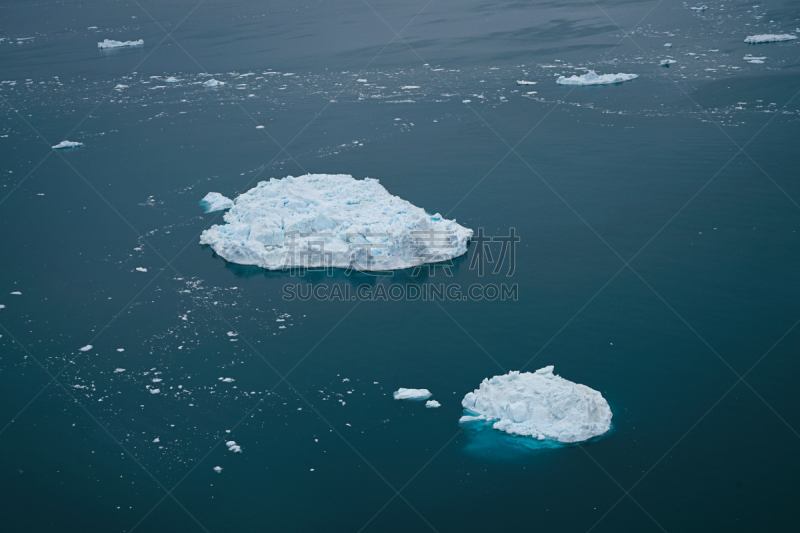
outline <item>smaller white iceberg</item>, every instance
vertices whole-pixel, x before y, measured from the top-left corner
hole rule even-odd
[[[662,46],[669,48],[672,47],[672,43],[666,43]]]
[[[216,466],[212,469],[217,473],[221,473],[223,469],[219,466]]]
[[[89,344],[79,348],[79,351],[84,352],[91,350],[93,347],[93,346]]]
[[[534,85],[538,82],[519,80],[516,81],[517,85]]]
[[[669,67],[669,65],[677,63],[677,61],[672,59],[664,59],[666,60],[661,60],[660,65],[664,67]]]
[[[65,149],[69,149],[81,147],[85,146],[80,142],[74,142],[66,140],[56,145],[52,146],[52,149],[60,150]]]
[[[438,401],[434,400],[428,400],[426,403],[426,408],[437,408],[441,406],[441,405]]]
[[[143,46],[145,40],[141,39],[134,41],[120,41],[105,39],[104,41],[97,44],[98,48],[103,49],[124,47]]]
[[[461,403],[466,412],[459,422],[493,421],[493,428],[513,435],[530,436],[540,440],[553,439],[563,443],[568,443],[584,441],[607,432],[610,428],[612,414],[607,402],[600,393],[584,385],[577,384],[553,374],[553,365],[538,369],[535,373],[512,371],[505,375],[484,379],[479,388],[465,395]]]
[[[235,453],[242,453],[242,449],[241,446],[237,445],[235,441],[228,441],[225,443],[229,450]]]
[[[426,389],[414,389],[400,388],[392,394],[395,400],[412,400],[419,401],[428,399],[432,394]]]
[[[789,34],[763,34],[759,35],[755,35],[746,37],[744,41],[746,43],[753,44],[773,42],[779,42],[793,40],[797,39],[797,36]]]
[[[234,204],[233,200],[222,195],[216,192],[210,192],[200,201],[200,205],[204,207],[206,213],[220,211],[232,208]]]
[[[639,76],[635,74],[628,74],[622,73],[598,75],[595,71],[591,70],[581,76],[575,75],[568,78],[561,76],[556,80],[558,84],[565,85],[580,85],[584,86],[589,85],[614,84],[632,80]]]
[[[209,88],[218,87],[226,84],[224,82],[213,79],[203,82],[203,86]]]

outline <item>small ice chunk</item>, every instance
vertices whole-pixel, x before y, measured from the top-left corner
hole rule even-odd
[[[426,408],[437,408],[441,406],[441,405],[438,401],[434,400],[428,400],[426,403]]]
[[[264,126],[263,125],[259,125],[254,129],[264,129]]]
[[[126,369],[122,368],[116,368],[114,371],[114,373],[118,373],[125,372]]]
[[[412,85],[409,85],[401,87],[401,90],[405,90],[418,89],[420,88],[420,86]]]
[[[236,380],[233,378],[219,378],[222,382],[227,383],[233,382]]]
[[[662,46],[669,48],[673,46],[672,43],[666,43]]]
[[[65,140],[56,145],[52,146],[52,149],[60,150],[65,149],[69,149],[81,147],[85,145],[80,142],[74,142]]]
[[[113,48],[140,46],[144,46],[144,40],[140,39],[135,41],[118,41],[114,40],[104,39],[104,41],[97,44],[98,48],[102,49]]]
[[[212,469],[217,473],[221,473],[223,469],[219,466],[216,466]]]
[[[156,437],[152,442],[154,443],[158,443],[160,442],[160,438]]]
[[[744,41],[746,43],[753,44],[773,42],[779,42],[793,40],[797,39],[798,37],[794,35],[788,34],[762,34],[760,35],[755,35],[746,37]]]
[[[93,347],[93,346],[89,344],[90,345],[86,345],[80,348],[79,347],[79,351],[84,352],[91,350]]]
[[[597,75],[595,71],[591,70],[581,76],[575,75],[568,78],[560,75],[556,82],[562,85],[589,85],[612,84],[620,83],[635,79],[639,76],[635,74],[626,74],[624,73]]]
[[[700,5],[702,6],[692,7],[690,9],[697,12],[702,12],[708,9],[709,8],[705,5]]]
[[[227,441],[226,444],[229,450],[235,453],[242,453],[242,449],[241,446],[237,445],[235,441]]]
[[[156,388],[149,390],[151,394],[158,394],[160,393],[160,389]]]
[[[660,65],[664,67],[669,67],[669,65],[677,63],[677,61],[672,59],[664,59],[666,60],[661,60]]]
[[[216,192],[210,192],[200,201],[200,205],[204,207],[206,213],[220,211],[232,208],[234,204],[234,201]]]
[[[14,291],[9,294],[13,295],[21,295],[23,294],[19,291]]]
[[[517,85],[534,85],[538,82],[532,81],[517,80]]]
[[[170,76],[171,77],[167,77],[164,81],[168,83],[176,83],[180,81],[178,78]]]
[[[414,389],[400,388],[392,394],[395,400],[415,400],[419,401],[427,399],[432,395],[427,389]]]
[[[147,272],[147,269],[143,267],[136,267],[135,270],[139,272]]]
[[[213,79],[212,79],[203,83],[204,88],[205,87],[211,88],[218,87],[226,84],[225,83],[225,82],[220,81]]]

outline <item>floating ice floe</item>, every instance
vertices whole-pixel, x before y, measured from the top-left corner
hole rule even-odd
[[[276,270],[297,267],[315,268],[320,267],[353,268],[361,270],[397,270],[447,260],[465,254],[473,231],[437,214],[432,215],[402,199],[392,195],[375,179],[357,180],[348,175],[317,174],[264,181],[236,198],[233,207],[224,215],[225,225],[215,225],[201,233],[200,244],[211,246],[215,252],[230,262]],[[430,235],[436,235],[435,242],[431,242]]]
[[[264,126],[263,125],[260,125],[256,126],[256,129],[264,129]]]
[[[223,469],[219,466],[216,466],[212,469],[217,473],[221,473]]]
[[[74,142],[66,140],[56,145],[52,146],[52,149],[56,149],[56,150],[76,148],[84,146],[84,144],[80,142]]]
[[[513,371],[505,375],[484,379],[479,388],[463,397],[462,404],[467,414],[461,418],[460,423],[476,421],[494,421],[493,427],[510,434],[552,439],[567,443],[583,441],[607,432],[610,428],[612,414],[607,402],[600,393],[584,385],[574,383],[553,374],[553,366],[547,366],[533,373]]]
[[[91,350],[93,347],[93,346],[89,344],[90,345],[86,345],[80,348],[79,347],[79,351],[84,352]]]
[[[120,373],[125,372],[126,369],[122,368],[116,368],[114,371],[114,373]]]
[[[660,61],[660,65],[665,67],[669,67],[669,65],[677,63],[677,61],[672,59],[666,59]]]
[[[516,81],[517,85],[534,85],[538,82],[519,80]]]
[[[102,49],[111,48],[129,47],[138,46],[143,46],[145,40],[141,39],[134,41],[119,41],[106,39],[102,42],[97,43],[98,48]]]
[[[226,383],[234,382],[236,380],[233,378],[226,378],[220,377],[219,380]]]
[[[412,400],[419,401],[428,399],[432,394],[426,389],[414,389],[400,388],[392,394],[395,400]]]
[[[203,82],[203,86],[211,88],[220,86],[225,85],[225,82],[220,81],[213,79]]]
[[[420,87],[421,86],[411,85],[407,85],[409,86],[405,86],[401,87],[401,90],[406,90],[419,89]]]
[[[135,270],[139,272],[147,272],[147,269],[143,267],[136,267]]]
[[[160,389],[156,388],[152,388],[154,389],[149,389],[149,392],[152,394],[158,394],[160,393]]]
[[[793,40],[797,39],[797,36],[790,34],[762,34],[760,35],[755,35],[746,37],[744,41],[746,43],[755,44],[762,43],[775,42],[779,42]]]
[[[672,43],[666,43],[662,46],[669,48],[673,46]]]
[[[229,450],[235,453],[242,453],[242,449],[241,446],[237,445],[235,441],[228,441],[225,443]]]
[[[178,78],[174,77],[167,77],[164,81],[168,83],[178,83],[180,80]]]
[[[690,9],[697,12],[701,12],[706,10],[709,8],[705,5],[700,5],[702,6],[692,7]]]
[[[200,205],[204,207],[206,213],[214,212],[229,209],[234,205],[234,201],[216,192],[210,192],[200,201]]]
[[[426,403],[426,408],[437,408],[441,406],[441,405],[438,401],[434,400],[428,400]]]
[[[561,76],[555,81],[559,84],[566,85],[594,85],[619,83],[635,79],[639,76],[635,74],[627,74],[623,73],[598,75],[595,71],[591,70],[581,76],[575,75],[568,78]]]

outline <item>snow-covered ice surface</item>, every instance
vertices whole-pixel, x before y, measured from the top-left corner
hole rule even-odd
[[[119,41],[106,39],[103,41],[97,43],[98,48],[103,49],[124,47],[143,46],[145,40],[141,39],[134,41]]]
[[[234,204],[233,200],[230,199],[217,192],[210,192],[200,201],[200,205],[204,207],[206,213],[219,211],[232,208]]]
[[[406,201],[392,195],[375,179],[357,180],[348,175],[312,174],[264,181],[236,198],[233,206],[224,216],[226,224],[213,226],[201,234],[200,244],[210,245],[215,252],[230,262],[276,270],[299,266],[353,268],[366,271],[402,269],[455,258],[465,253],[473,231],[437,214],[432,215]],[[431,232],[436,232],[436,243],[430,241]]]
[[[513,371],[507,374],[483,380],[479,388],[463,397],[462,404],[467,414],[461,418],[460,423],[483,421],[493,422],[493,428],[514,435],[529,436],[541,439],[553,439],[563,443],[581,442],[606,433],[610,428],[612,414],[607,402],[600,393],[584,385],[574,383],[552,373],[554,366],[547,366],[533,373]]]
[[[52,149],[56,149],[56,150],[76,148],[84,146],[84,144],[80,142],[74,142],[66,140],[56,145],[52,146]]]
[[[586,74],[580,75],[574,75],[570,77],[561,76],[556,80],[558,84],[565,85],[595,85],[619,83],[635,79],[639,76],[635,74],[627,74],[623,73],[599,75],[593,70],[589,70]]]
[[[426,389],[416,389],[400,388],[392,394],[395,400],[410,400],[419,401],[428,399],[432,394]]]
[[[746,43],[753,44],[775,42],[779,42],[793,40],[797,39],[797,35],[787,34],[763,34],[759,35],[754,35],[746,37],[744,41]]]

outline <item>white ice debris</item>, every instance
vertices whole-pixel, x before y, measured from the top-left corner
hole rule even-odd
[[[610,84],[619,83],[632,80],[638,77],[636,74],[627,74],[623,73],[598,75],[595,71],[591,70],[581,76],[575,75],[568,78],[561,76],[556,80],[558,84],[567,85],[589,85]]]
[[[236,380],[233,378],[226,378],[220,377],[219,380],[226,383],[234,382]]]
[[[516,81],[517,85],[534,85],[538,82],[519,80]]]
[[[797,39],[797,36],[789,34],[763,34],[759,35],[755,35],[746,37],[744,41],[745,43],[756,44],[760,43],[777,42],[793,40]]]
[[[205,212],[208,213],[229,209],[234,206],[234,201],[216,192],[210,192],[201,200],[200,204],[205,208]]]
[[[414,389],[400,388],[392,394],[395,400],[414,400],[419,401],[427,399],[432,395],[427,389]]]
[[[262,181],[254,188],[237,197],[232,208],[224,215],[225,225],[215,225],[201,233],[200,244],[210,245],[215,252],[230,262],[275,270],[293,267],[321,267],[356,268],[362,270],[396,270],[450,259],[464,254],[473,231],[437,214],[432,215],[402,199],[392,195],[375,179],[357,180],[348,175],[309,174],[304,176]],[[430,235],[436,235],[435,242],[431,242]]]
[[[52,148],[57,150],[64,149],[76,148],[84,146],[84,144],[80,142],[74,142],[65,140],[56,145],[52,146]]]
[[[225,443],[229,450],[235,453],[242,453],[242,449],[241,446],[237,445],[235,441],[228,441]]]
[[[134,41],[120,41],[105,39],[104,41],[97,44],[98,48],[102,49],[111,48],[127,47],[136,46],[143,46],[145,40],[141,39]]]
[[[160,393],[160,389],[156,388],[152,388],[154,389],[149,389],[149,392],[152,394],[158,394]]]
[[[256,129],[264,129],[264,126],[263,125],[260,125],[256,126]]]
[[[669,67],[669,65],[677,63],[677,61],[672,59],[665,59],[660,61],[660,65],[665,67]]]
[[[700,5],[702,6],[695,7],[691,7],[690,9],[697,12],[701,12],[706,10],[709,8],[705,5]]]
[[[120,373],[125,372],[126,369],[122,368],[116,368],[114,371],[114,373]]]
[[[160,438],[156,437],[152,442],[154,443],[158,443],[160,442]]]
[[[221,473],[223,469],[219,466],[216,466],[212,469],[217,473]]]
[[[401,90],[406,90],[419,89],[420,87],[421,86],[412,85],[409,85],[401,87]]]
[[[203,82],[203,86],[211,88],[220,86],[225,85],[225,82],[220,81],[213,79]]]
[[[484,379],[479,388],[467,394],[462,401],[462,405],[469,415],[461,418],[460,422],[483,420],[495,421],[492,427],[511,434],[550,438],[566,443],[583,441],[602,434],[609,430],[612,414],[607,402],[600,393],[584,385],[574,383],[553,374],[553,366],[547,366],[533,373],[513,371],[505,375]]]
[[[768,58],[766,56],[758,57],[753,56],[750,54],[746,54],[743,58],[743,60],[748,61],[755,61],[753,60],[762,61]]]
[[[91,345],[86,345],[78,349],[80,350],[78,351],[85,352],[90,350],[94,347]]]
[[[147,269],[143,267],[136,267],[135,270],[139,272],[147,272]]]
[[[178,83],[180,80],[178,78],[170,76],[171,77],[167,77],[164,81],[168,83]]]
[[[669,48],[673,46],[672,43],[666,43],[662,46]]]
[[[441,404],[438,401],[434,400],[428,400],[426,403],[426,408],[436,408],[440,407]]]

